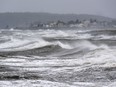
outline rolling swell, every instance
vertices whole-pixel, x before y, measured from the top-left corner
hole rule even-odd
[[[47,46],[36,48],[26,50],[16,51],[10,51],[6,52],[8,51],[0,52],[0,56],[7,56],[20,55],[26,55],[24,56],[33,55],[44,56],[50,54],[54,52],[56,52],[60,50],[62,50],[62,48],[58,45],[47,45]]]
[[[116,30],[97,30],[93,31],[91,31],[87,32],[90,33],[94,35],[102,35],[100,34],[105,35],[116,35]]]
[[[40,84],[37,80],[43,81],[41,80],[48,81],[54,83],[54,82],[71,84],[77,87],[101,87],[106,86],[108,85],[104,85],[104,83],[108,84],[116,81],[116,48],[112,48],[112,43],[115,47],[115,32],[113,31],[107,31],[99,30],[98,32],[94,31],[78,32],[78,34],[76,29],[75,32],[71,30],[69,32],[62,30],[57,32],[57,30],[42,30],[37,32],[33,31],[25,31],[25,34],[23,31],[11,33],[11,39],[8,34],[4,37],[0,39],[2,42],[0,45],[0,80],[4,82],[0,84],[5,84],[5,80],[10,82],[14,85],[16,84],[20,85],[20,84],[19,80],[23,82],[25,85],[25,81],[30,81],[29,84],[33,83],[34,85],[35,83]],[[12,79],[17,81],[17,83],[12,83]],[[111,41],[114,37],[114,41],[112,42]],[[93,39],[95,41],[93,41],[89,39]],[[100,86],[98,84],[96,83],[100,83]],[[62,87],[66,87],[61,85],[60,85]],[[6,41],[3,39],[6,38]],[[83,82],[84,83],[79,83],[79,82]],[[90,84],[87,83],[90,82]]]

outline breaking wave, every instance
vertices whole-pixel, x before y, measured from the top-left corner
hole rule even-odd
[[[111,87],[115,85],[116,77],[116,45],[116,30],[90,30],[92,29],[86,30],[75,29],[59,30],[52,29],[44,30],[18,30],[13,29],[9,30],[1,30],[0,33],[0,81],[0,86],[6,84],[13,84],[16,86],[22,86],[22,84],[28,85],[28,83],[33,85],[36,85],[45,86],[44,83],[48,85],[53,86],[57,85],[56,87],[64,86],[69,87],[106,87]],[[17,80],[13,82],[12,80]],[[8,82],[9,83],[4,83],[4,82]],[[5,81],[2,80],[7,80]]]

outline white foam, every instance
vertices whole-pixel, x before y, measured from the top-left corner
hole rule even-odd
[[[45,41],[44,40],[40,38],[36,39],[24,39],[24,40],[12,38],[11,37],[11,41],[10,41],[3,43],[0,44],[0,50],[3,51],[10,51],[23,50],[31,49],[44,46],[51,44],[49,42]]]
[[[112,82],[112,83],[106,86],[101,86],[104,87],[116,87],[116,82]]]
[[[115,35],[111,36],[113,35],[101,35],[94,37],[99,40],[101,39],[102,40],[106,39],[107,40],[116,40],[116,36]]]
[[[61,47],[67,49],[72,49],[72,47],[68,44],[64,44],[59,41],[58,41],[54,44],[57,44]]]
[[[78,86],[71,85],[64,83],[54,82],[50,81],[42,80],[20,80],[16,81],[0,81],[0,87],[80,87]]]
[[[14,28],[11,28],[10,31],[14,31]]]
[[[80,39],[91,39],[93,36],[90,34],[77,34],[77,38]]]
[[[94,49],[98,48],[99,47],[90,42],[86,40],[81,40],[83,41],[79,41],[75,43],[73,43],[70,45],[74,48],[78,48],[85,49],[83,48],[87,49],[86,48],[91,50]]]
[[[50,31],[44,32],[46,31],[42,32],[44,34],[41,36],[46,37],[65,37],[69,36],[68,33],[64,32],[60,30],[55,30],[57,31],[53,30],[48,30]]]
[[[116,55],[115,51],[110,49],[105,49],[101,48],[99,49],[100,48],[96,49],[93,51],[91,51],[87,54],[83,56],[85,57],[82,57],[86,60],[85,61],[91,64],[99,64],[100,67],[100,65],[106,67],[104,66],[109,67],[107,66],[111,67],[111,63],[113,66],[113,63],[116,63]]]

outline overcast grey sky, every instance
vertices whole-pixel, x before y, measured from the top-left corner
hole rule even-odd
[[[85,14],[92,14],[106,16],[114,18],[116,18],[116,0],[0,0],[0,12],[45,12],[58,13],[65,14],[63,13],[68,13]]]

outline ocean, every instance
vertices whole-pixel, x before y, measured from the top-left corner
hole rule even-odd
[[[116,87],[116,29],[101,29],[94,29],[85,28],[81,29],[72,29],[68,28],[70,29],[41,29],[35,30],[7,29],[1,29],[0,32],[0,87]]]

